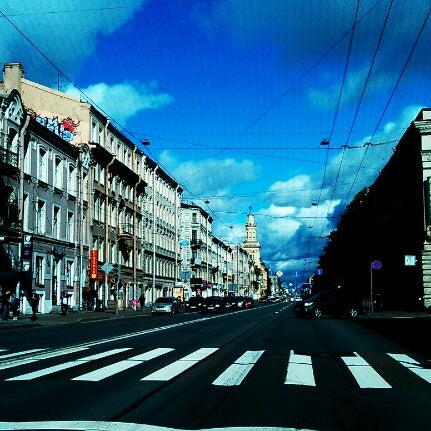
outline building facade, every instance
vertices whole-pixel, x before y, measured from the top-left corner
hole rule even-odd
[[[0,280],[2,293],[9,290],[25,297],[35,288],[41,298],[39,311],[48,312],[59,307],[61,293],[66,290],[70,307],[127,307],[142,294],[147,302],[153,302],[158,296],[177,295],[179,287],[185,300],[192,295],[252,294],[262,283],[260,253],[254,265],[246,248],[238,244],[227,244],[212,235],[212,216],[197,205],[181,203],[182,189],[163,169],[117,129],[106,116],[89,103],[25,79],[23,66],[17,62],[4,65],[0,94],[1,109],[0,114],[0,181],[5,193],[1,194],[0,221]]]
[[[41,303],[48,309],[55,305],[59,290],[51,286],[63,280],[70,289],[70,304],[79,306],[89,297],[97,299],[104,307],[116,300],[120,306],[127,306],[130,300],[143,294],[148,302],[161,295],[172,293],[178,276],[179,248],[179,219],[182,188],[162,169],[116,129],[107,118],[91,105],[73,97],[24,79],[24,70],[19,63],[4,64],[3,79],[0,90],[7,94],[19,94],[25,109],[22,118],[28,117],[31,127],[36,128],[38,135],[18,158],[24,164],[8,174],[8,182],[18,175],[36,179],[38,191],[28,191],[28,206],[24,194],[22,204],[18,204],[18,211],[27,224],[21,228],[23,233],[38,235],[44,243],[51,234],[53,221],[57,222],[58,210],[49,208],[61,208],[60,233],[64,230],[68,247],[54,241],[56,258],[52,264],[37,254],[33,255],[30,285],[38,287],[44,299]],[[14,146],[21,148],[9,137],[2,143],[5,153]],[[35,204],[41,206],[34,216],[25,214]],[[74,249],[75,263],[67,253],[70,247]],[[65,275],[56,276],[57,267],[64,268]],[[50,287],[47,282],[41,283],[41,277],[50,280]],[[92,257],[95,269],[89,270]],[[49,139],[43,146],[41,139]],[[54,202],[47,202],[51,194]],[[62,155],[55,154],[61,149]]]

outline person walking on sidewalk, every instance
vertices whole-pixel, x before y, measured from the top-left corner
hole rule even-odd
[[[31,320],[35,321],[37,318],[36,314],[38,310],[39,302],[39,296],[35,289],[33,289],[31,294],[30,301],[31,306],[32,310],[32,315]]]
[[[2,296],[1,300],[2,302],[2,320],[6,320],[9,318],[10,302],[10,291],[6,291]]]
[[[66,290],[63,290],[61,293],[61,299],[60,297],[61,305],[61,314],[63,315],[67,315],[68,307],[68,295]]]

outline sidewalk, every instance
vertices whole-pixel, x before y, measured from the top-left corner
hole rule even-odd
[[[96,321],[128,317],[151,316],[150,308],[146,307],[143,311],[130,309],[119,310],[117,315],[114,310],[96,311],[69,311],[66,316],[58,312],[53,312],[44,314],[38,313],[37,316],[37,320],[33,321],[31,320],[32,314],[21,315],[15,320],[9,319],[4,321],[0,320],[0,331],[3,329],[11,329],[15,327],[53,326],[65,324],[89,321]]]

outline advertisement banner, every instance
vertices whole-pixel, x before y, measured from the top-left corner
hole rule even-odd
[[[90,279],[95,281],[98,277],[98,250],[94,249],[90,250]]]

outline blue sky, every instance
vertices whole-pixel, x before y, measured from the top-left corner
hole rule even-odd
[[[144,150],[184,187],[184,201],[199,204],[214,216],[213,234],[227,242],[243,242],[248,208],[255,214],[264,262],[274,271],[281,270],[287,283],[298,270],[303,277],[312,273],[329,233],[334,229],[338,216],[358,191],[372,183],[392,154],[394,146],[421,108],[431,106],[431,62],[428,54],[431,26],[428,20],[430,4],[422,0],[300,1],[281,0],[41,0],[2,0],[0,7],[0,62],[22,62],[27,78],[73,94],[75,86],[117,123],[128,137],[137,144],[143,139],[149,139],[152,145]],[[330,140],[329,145],[319,145],[324,138]]]

